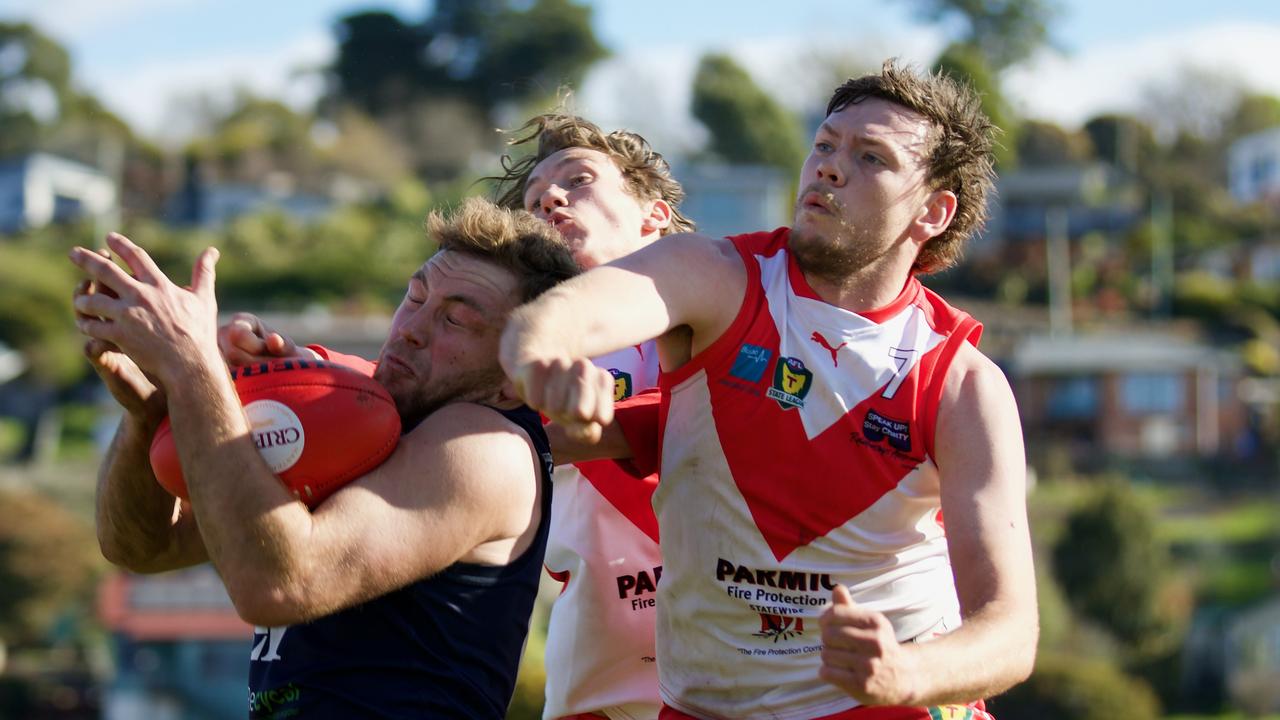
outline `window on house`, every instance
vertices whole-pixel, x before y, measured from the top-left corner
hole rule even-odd
[[[1096,378],[1080,376],[1055,379],[1050,389],[1047,402],[1047,415],[1052,419],[1062,420],[1092,418],[1098,414],[1098,382]]]
[[[1123,377],[1121,381],[1120,398],[1124,411],[1131,415],[1169,414],[1181,412],[1185,405],[1185,382],[1181,375],[1173,373],[1135,373]]]

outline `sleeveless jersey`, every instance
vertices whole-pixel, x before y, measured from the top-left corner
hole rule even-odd
[[[551,508],[551,455],[539,416],[525,406],[511,411],[494,409],[527,433],[540,459],[541,519],[533,542],[519,558],[504,566],[456,563],[433,576],[364,603],[304,624],[275,628],[256,628],[250,659],[249,716],[254,719],[295,718],[414,718],[433,717],[504,718],[511,698],[541,572]]]
[[[981,326],[912,279],[888,306],[860,315],[823,302],[810,287],[788,252],[789,229],[732,237],[749,277],[743,305],[729,329],[688,364],[663,377],[661,481],[653,500],[662,531],[665,571],[659,590],[658,637],[660,684],[664,700],[677,711],[708,718],[768,717],[786,720],[826,716],[858,705],[850,696],[819,678],[821,639],[818,621],[836,583],[847,585],[856,601],[889,617],[899,641],[931,638],[956,628],[961,621],[941,519],[938,471],[932,459],[934,424],[947,370],[960,345],[977,340]]]
[[[605,460],[555,468],[552,519],[546,557],[547,572],[566,585],[552,606],[546,645],[547,686],[544,718],[550,719],[598,712],[616,720],[654,720],[660,711],[654,632],[656,608],[656,585],[662,570],[656,519],[650,502],[658,476],[640,477],[623,464]],[[658,369],[656,345],[651,341],[594,359],[595,364],[610,371],[615,380],[615,402],[657,385]]]

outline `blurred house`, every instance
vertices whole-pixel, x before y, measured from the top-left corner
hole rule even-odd
[[[1227,152],[1228,186],[1231,196],[1242,204],[1263,201],[1280,201],[1280,127],[1274,127],[1242,137],[1232,143]]]
[[[1280,712],[1280,597],[1237,615],[1227,628],[1226,638],[1225,669],[1227,691],[1234,705],[1253,716]]]
[[[118,211],[118,193],[116,183],[104,173],[90,166],[46,153],[33,153],[0,162],[0,232],[10,232],[43,227],[50,224],[87,219],[108,219]]]
[[[1067,448],[1075,461],[1085,464],[1111,458],[1147,460],[1205,458],[1241,458],[1257,450],[1247,408],[1241,394],[1242,366],[1238,356],[1168,331],[1112,332],[1106,333],[1026,337],[1013,348],[1006,365],[1018,400],[1030,451],[1054,442]]]
[[[241,216],[274,210],[303,221],[315,220],[327,213],[335,206],[335,201],[324,195],[299,190],[288,174],[277,172],[259,184],[236,182],[216,182],[200,180],[196,174],[190,173],[183,187],[170,201],[169,218],[174,223],[207,227],[217,227]]]
[[[242,718],[247,715],[248,669],[253,629],[238,617],[214,569],[207,564],[175,572],[145,576],[118,573],[107,578],[99,589],[99,616],[113,638],[115,673],[102,692],[103,720],[208,720]]]
[[[675,176],[680,180],[688,196],[681,206],[683,214],[695,220],[698,231],[716,237],[776,228],[790,223],[794,200],[792,189],[792,174],[767,166],[740,166],[697,164],[677,169]]]
[[[991,215],[986,231],[974,240],[967,254],[976,257],[997,254],[1008,245],[1043,240],[1050,232],[1050,211],[1060,210],[1065,213],[1067,234],[1073,239],[1095,231],[1107,234],[1125,232],[1144,216],[1140,188],[1126,175],[1105,162],[1031,167],[1001,173],[997,182],[997,191],[990,203]]]

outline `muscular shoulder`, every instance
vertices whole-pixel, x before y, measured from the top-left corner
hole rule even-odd
[[[946,465],[956,469],[978,463],[984,466],[991,463],[1012,467],[1022,463],[1021,423],[1011,387],[1002,369],[967,342],[961,347],[949,369],[939,408],[935,443],[940,467],[947,473]]]
[[[525,430],[492,407],[469,402],[460,402],[447,405],[433,412],[405,437],[406,441],[438,448],[450,454],[479,455],[494,463],[504,463],[510,460],[523,461],[528,459],[532,450],[531,440]]]
[[[524,500],[530,503],[536,495],[539,472],[531,439],[523,429],[493,408],[473,403],[452,403],[432,413],[401,440],[402,446],[407,445],[408,462],[402,463],[403,470],[413,475],[433,478],[432,482],[443,481],[453,485],[455,493],[483,502],[496,496],[513,501]]]

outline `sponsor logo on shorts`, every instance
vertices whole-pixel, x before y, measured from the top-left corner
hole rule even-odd
[[[764,347],[744,343],[740,348],[738,355],[729,371],[730,376],[752,383],[758,382],[763,376],[768,366],[769,361],[772,355],[772,351]]]
[[[612,376],[614,380],[614,402],[620,401],[630,397],[633,393],[633,382],[631,374],[611,367],[608,371]]]
[[[812,385],[813,375],[799,358],[780,356],[775,368],[772,386],[765,392],[768,397],[775,400],[784,411],[794,408],[802,408],[804,404],[804,398],[810,390]]]

